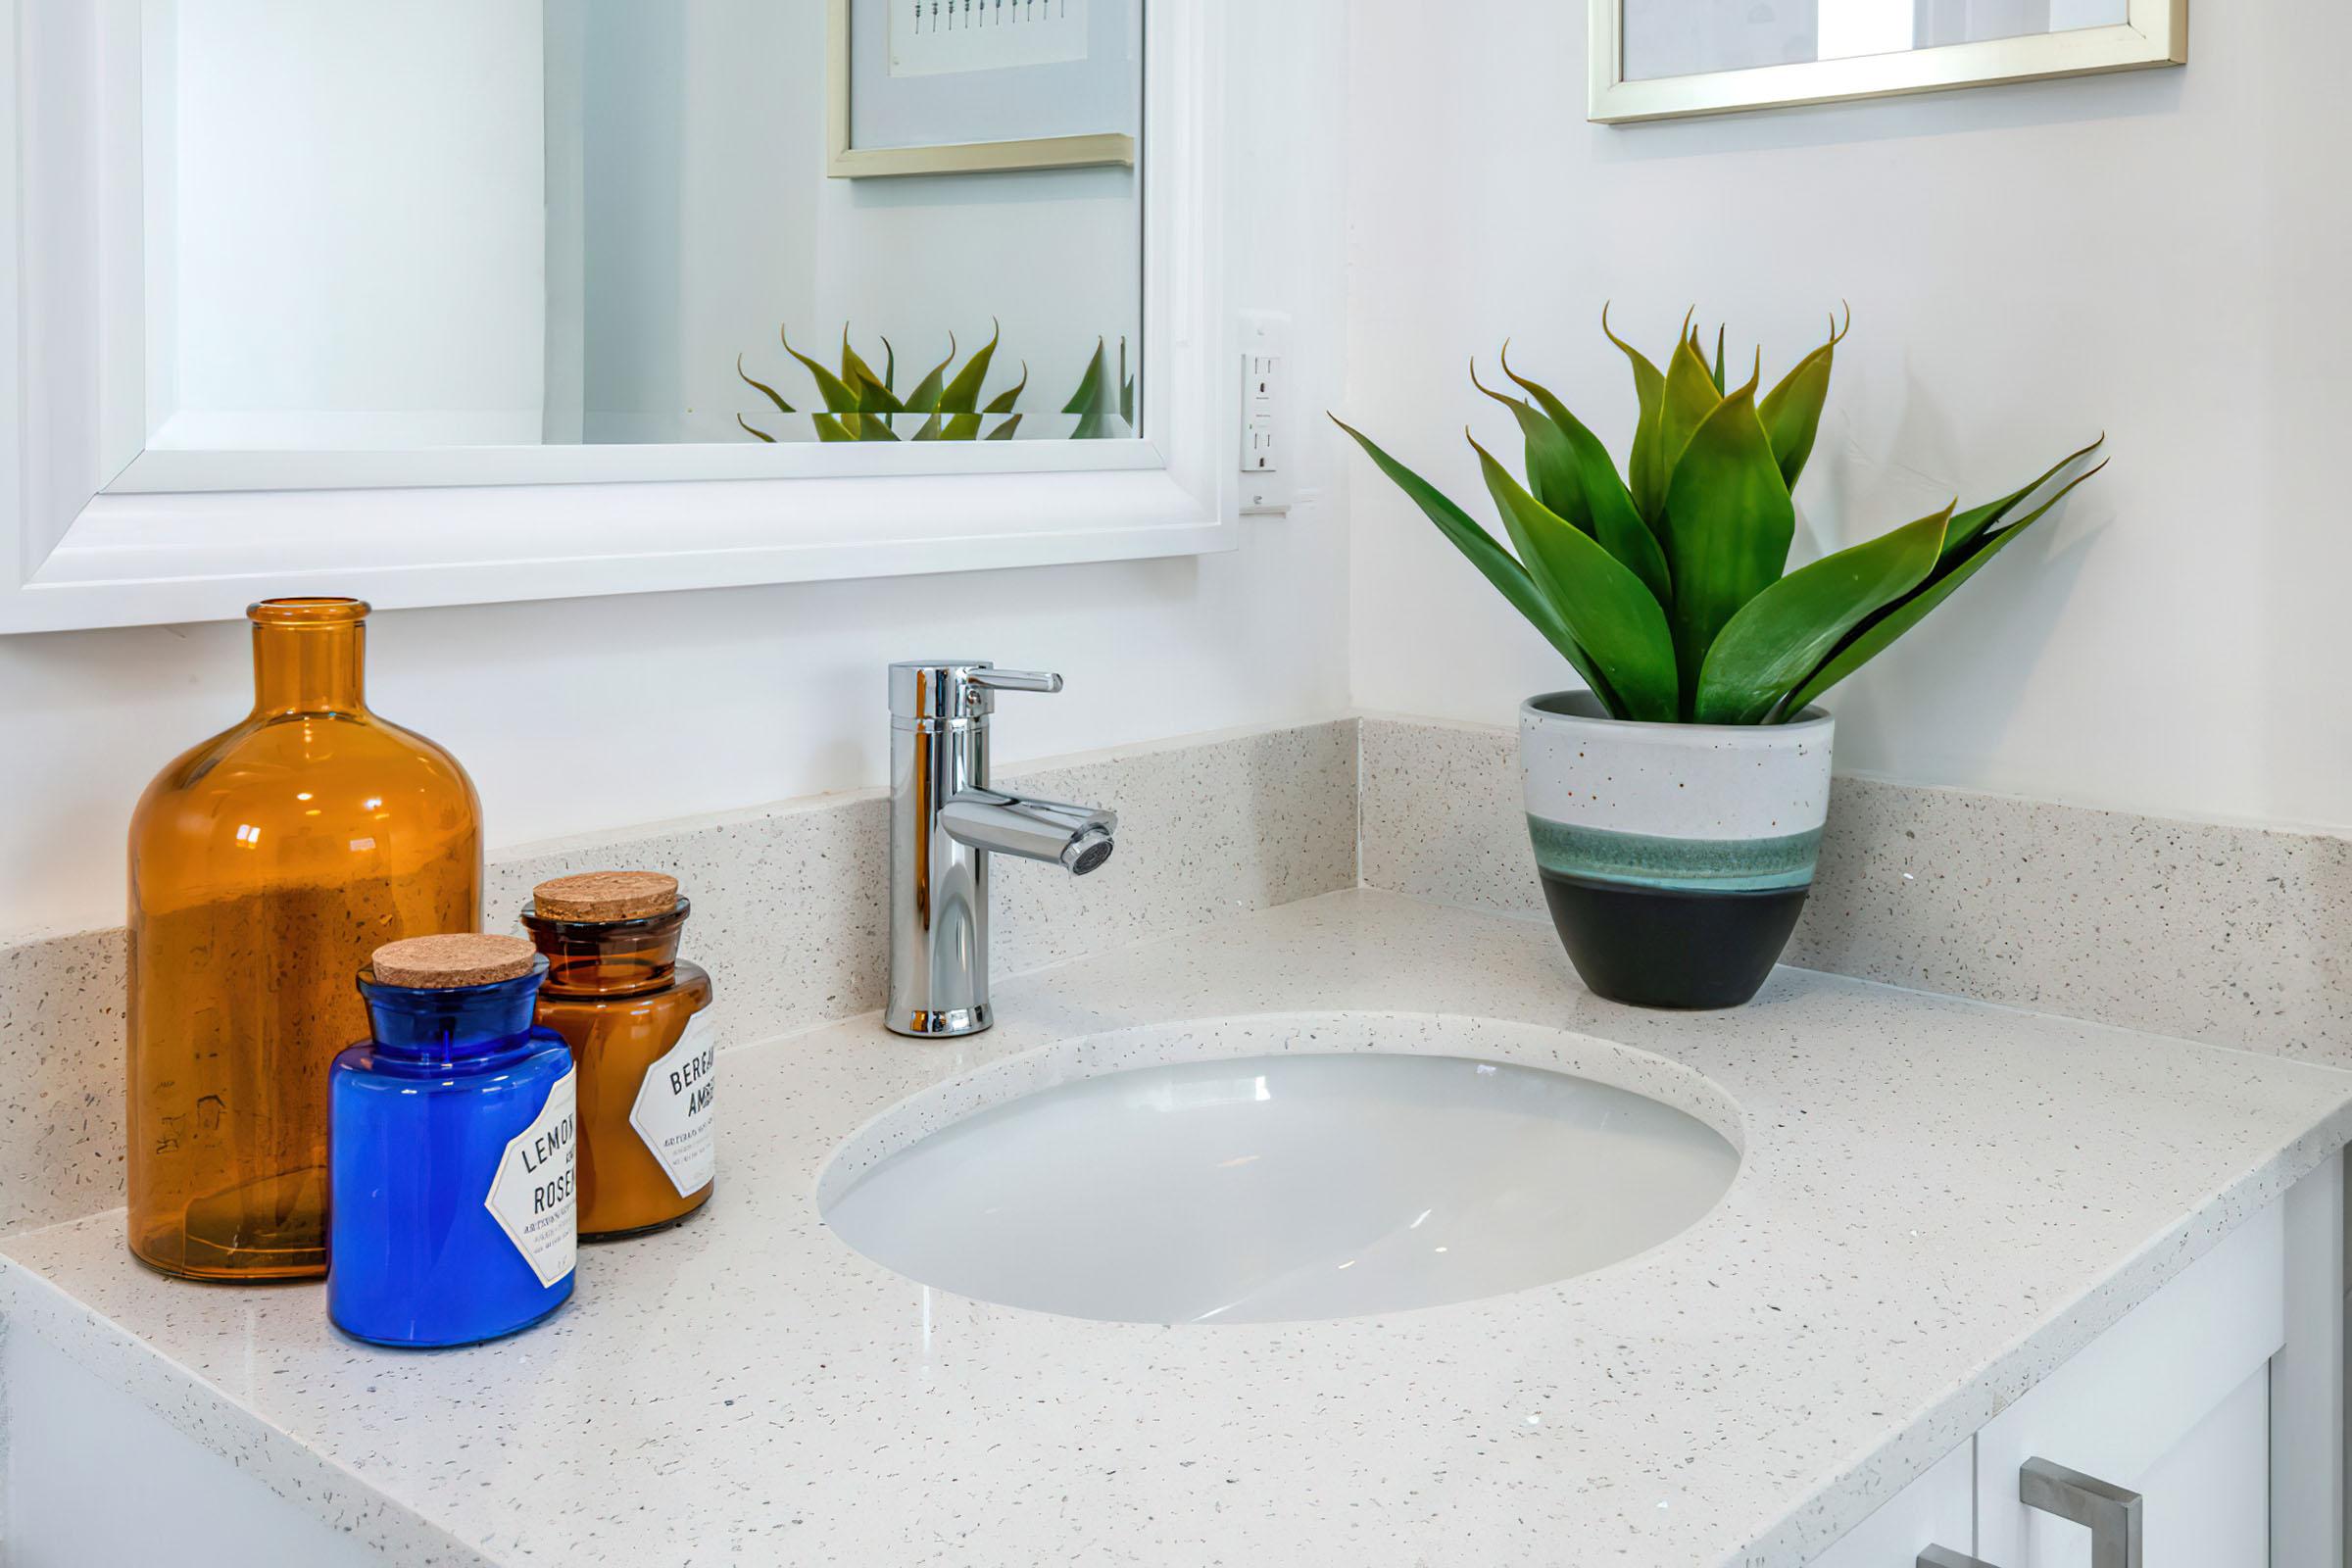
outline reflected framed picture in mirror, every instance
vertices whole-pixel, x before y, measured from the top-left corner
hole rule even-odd
[[[1590,120],[1619,123],[2186,64],[2188,0],[1591,0]]]
[[[828,0],[827,173],[843,178],[1134,165],[1141,111],[1141,0]]]

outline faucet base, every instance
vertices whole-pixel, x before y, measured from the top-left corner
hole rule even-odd
[[[950,1038],[973,1035],[986,1031],[994,1023],[990,1008],[985,1003],[964,1008],[926,1010],[918,1009],[907,1012],[886,1013],[884,1021],[890,1031],[899,1035],[919,1038]]]

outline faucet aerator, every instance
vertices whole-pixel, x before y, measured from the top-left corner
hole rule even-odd
[[[1091,830],[1074,839],[1063,851],[1060,859],[1073,876],[1084,876],[1097,869],[1110,858],[1116,843],[1108,833],[1098,830]]]

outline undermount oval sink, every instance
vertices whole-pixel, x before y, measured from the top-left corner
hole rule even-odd
[[[1158,1323],[1257,1323],[1344,1317],[1454,1303],[1538,1286],[1602,1267],[1662,1243],[1701,1218],[1732,1184],[1739,1162],[1736,1109],[1711,1082],[1663,1058],[1560,1031],[1485,1020],[1331,1014],[1223,1020],[1124,1031],[1029,1054],[914,1097],[855,1136],[828,1167],[817,1194],[824,1220],[848,1246],[912,1280],[988,1301],[1099,1320]]]

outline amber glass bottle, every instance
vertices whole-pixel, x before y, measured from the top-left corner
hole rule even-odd
[[[690,906],[670,876],[648,872],[599,872],[542,882],[521,921],[551,967],[538,1001],[537,1023],[562,1035],[573,1053],[577,1075],[579,1233],[583,1240],[608,1240],[661,1228],[687,1216],[707,1202],[714,1186],[713,1038],[706,1013],[714,994],[708,972],[675,956]]]
[[[368,1036],[368,1011],[350,980],[377,946],[410,936],[478,929],[481,863],[477,797],[464,769],[440,747],[373,716],[363,703],[364,602],[325,598],[271,600],[252,606],[256,702],[247,718],[172,761],[144,792],[129,827],[128,1244],[139,1259],[172,1274],[235,1282],[323,1275],[328,1066],[341,1049]]]

